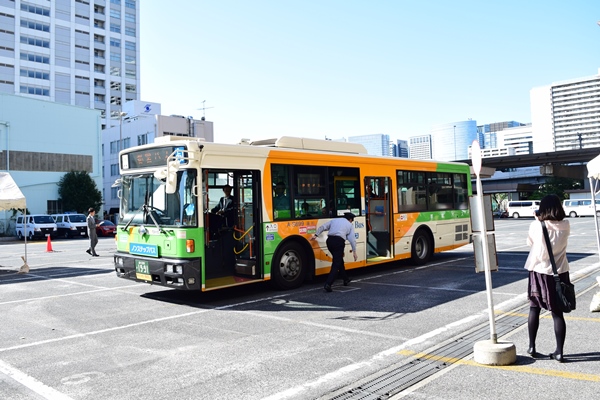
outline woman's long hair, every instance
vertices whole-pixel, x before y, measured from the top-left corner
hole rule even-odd
[[[556,194],[550,194],[541,199],[540,203],[538,219],[542,221],[549,220],[555,221],[559,221],[563,220],[566,216],[565,212],[560,199]]]

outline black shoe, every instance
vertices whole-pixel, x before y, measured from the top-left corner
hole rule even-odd
[[[353,281],[352,280],[351,278],[347,278],[343,280],[343,284],[344,286],[348,286],[349,283]]]
[[[538,355],[536,351],[535,346],[530,346],[527,350],[527,354],[531,355],[532,357],[536,357]]]
[[[94,254],[91,256],[98,257],[100,256],[98,254]]]
[[[558,354],[552,353],[549,354],[550,359],[553,359],[560,363],[563,363],[564,361],[563,355],[559,353]]]
[[[85,253],[89,253],[87,254],[92,255],[91,251],[89,249],[85,251],[87,252]]]
[[[331,285],[327,284],[325,284],[324,289],[327,292],[332,292],[332,290]]]

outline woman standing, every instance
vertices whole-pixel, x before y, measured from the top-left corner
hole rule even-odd
[[[556,350],[548,356],[559,362],[563,362],[563,349],[566,333],[566,324],[563,314],[558,305],[558,301],[555,290],[555,281],[542,227],[540,221],[544,221],[547,228],[558,274],[561,280],[566,283],[570,283],[569,272],[569,266],[566,255],[570,226],[569,221],[564,219],[565,213],[559,197],[555,195],[547,195],[541,200],[537,220],[531,223],[529,229],[527,243],[531,248],[524,267],[529,271],[528,296],[530,303],[530,310],[528,320],[529,346],[527,353],[537,357],[535,342],[539,326],[539,318],[542,307],[552,313],[556,343]]]

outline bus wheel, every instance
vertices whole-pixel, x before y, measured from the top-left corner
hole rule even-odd
[[[426,263],[431,257],[433,253],[433,249],[432,242],[429,236],[426,231],[421,229],[416,232],[414,236],[412,241],[411,252],[411,256],[412,262],[418,265],[422,265]]]
[[[305,253],[299,244],[291,242],[283,245],[277,252],[273,260],[271,271],[271,281],[278,289],[289,289],[298,287],[303,283],[308,268],[308,264]]]

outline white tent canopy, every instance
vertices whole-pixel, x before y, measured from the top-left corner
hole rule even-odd
[[[25,210],[26,206],[26,201],[25,197],[19,188],[14,181],[9,173],[5,172],[0,172],[0,210],[19,209]]]
[[[600,192],[599,188],[600,176],[600,155],[589,161],[587,165],[591,194],[592,203],[594,208],[596,234],[597,236],[597,244],[599,252],[599,258],[600,256],[600,232],[598,218],[597,214],[596,195]]]

